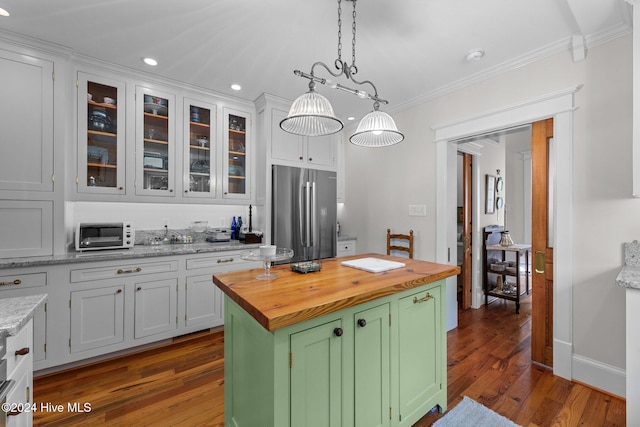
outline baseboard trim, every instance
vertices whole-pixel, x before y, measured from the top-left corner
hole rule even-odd
[[[622,369],[609,365],[581,356],[573,354],[573,361],[572,365],[573,379],[578,382],[590,387],[600,390],[608,394],[624,399],[626,399],[626,371]]]

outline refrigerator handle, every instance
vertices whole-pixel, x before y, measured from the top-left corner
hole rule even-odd
[[[311,186],[311,192],[312,196],[311,201],[311,209],[310,213],[311,217],[310,235],[311,239],[309,246],[315,246],[318,239],[318,232],[319,226],[318,228],[317,207],[317,200],[316,183],[312,181]]]
[[[305,191],[306,195],[305,202],[305,225],[304,234],[305,239],[304,246],[310,246],[311,236],[311,192],[311,184],[307,181],[305,184]]]

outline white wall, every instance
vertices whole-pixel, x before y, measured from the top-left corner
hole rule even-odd
[[[350,144],[346,147],[346,202],[343,208],[341,222],[345,231],[358,237],[358,252],[383,252],[385,248],[384,230],[388,227],[403,229],[413,228],[416,234],[415,258],[425,260],[435,260],[435,147],[432,126],[455,122],[530,100],[574,86],[585,85],[575,95],[574,131],[573,256],[574,271],[573,296],[573,354],[600,366],[625,369],[625,293],[614,282],[623,262],[622,243],[640,238],[640,200],[631,198],[632,66],[631,36],[625,36],[590,49],[584,62],[574,63],[569,51],[521,67],[394,115],[398,127],[406,136],[406,140],[395,146],[373,149],[357,147]],[[408,217],[408,204],[427,204],[427,217]]]
[[[522,152],[531,150],[531,133],[530,128],[526,130],[511,134],[505,136],[505,146],[506,152],[504,177],[505,181],[505,214],[507,216],[506,227],[515,243],[531,243],[530,239],[524,237],[530,235],[531,224],[529,220],[525,224],[525,207],[530,206],[530,204],[525,203],[525,196],[530,198],[531,190],[530,181],[525,180],[524,175],[525,171]],[[529,186],[528,190],[525,186]],[[528,217],[530,219],[530,211]]]

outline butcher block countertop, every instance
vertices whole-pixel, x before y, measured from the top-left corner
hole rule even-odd
[[[321,271],[303,274],[291,271],[289,264],[278,265],[271,268],[272,273],[276,273],[279,277],[273,280],[255,280],[256,275],[263,273],[263,269],[257,269],[217,274],[213,276],[213,283],[268,330],[272,331],[353,306],[440,280],[460,273],[460,267],[378,254],[361,254],[356,256],[326,259],[322,260]],[[373,273],[341,265],[342,261],[364,258],[371,257],[405,263],[405,267],[378,273]]]

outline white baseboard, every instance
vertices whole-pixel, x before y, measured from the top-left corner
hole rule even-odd
[[[573,379],[580,382],[622,398],[626,398],[626,371],[622,369],[609,365],[581,356],[574,354],[572,366]]]

